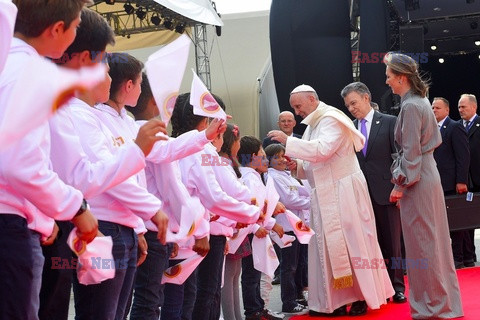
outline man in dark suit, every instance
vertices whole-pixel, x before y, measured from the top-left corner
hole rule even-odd
[[[437,163],[437,167],[440,174],[442,186],[445,195],[451,195],[467,193],[468,174],[470,161],[470,154],[467,134],[462,124],[449,118],[449,102],[444,98],[436,97],[432,103],[432,108],[436,118],[442,137],[442,143],[434,152],[434,157]],[[455,267],[458,269],[465,267],[463,249],[465,242],[469,240],[469,234],[468,230],[450,232],[450,236],[452,241],[452,248]]]
[[[458,105],[459,112],[462,120],[461,121],[467,133],[469,143],[470,155],[469,180],[469,191],[476,192],[480,191],[480,166],[478,165],[480,162],[480,118],[476,113],[477,109],[477,100],[475,96],[471,94],[463,94],[460,98]],[[474,229],[469,230],[469,238],[464,247],[464,262],[465,266],[474,266],[476,260],[474,240]]]
[[[301,136],[295,133],[293,133],[293,130],[296,124],[295,118],[292,112],[288,111],[284,111],[279,114],[278,119],[278,128],[288,136],[293,136],[297,138],[301,138]],[[262,147],[265,149],[268,145],[273,144],[278,142],[273,140],[269,137],[268,136],[263,139]]]
[[[354,124],[366,138],[365,148],[356,154],[367,182],[374,211],[377,230],[378,241],[384,258],[388,261],[387,265],[389,274],[395,293],[392,300],[397,303],[406,303],[404,279],[404,271],[400,268],[392,267],[392,259],[401,260],[401,223],[399,210],[395,204],[390,203],[389,198],[392,188],[390,167],[393,161],[392,154],[396,152],[394,142],[394,129],[397,117],[376,112],[371,106],[371,94],[367,86],[360,82],[355,82],[348,85],[340,92],[350,113],[355,117]]]

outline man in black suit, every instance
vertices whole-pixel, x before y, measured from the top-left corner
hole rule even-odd
[[[293,133],[293,130],[296,124],[295,118],[292,112],[288,111],[284,111],[279,114],[278,119],[278,128],[288,136],[293,136],[297,138],[301,138],[301,136],[295,133]],[[279,142],[273,140],[269,137],[267,136],[263,141],[262,145],[264,149],[269,145],[272,144],[277,143]]]
[[[480,191],[480,166],[478,165],[480,162],[480,118],[476,113],[477,109],[477,100],[475,96],[471,94],[463,94],[460,98],[458,105],[459,112],[462,120],[461,121],[467,133],[469,142],[470,156],[469,181],[469,191],[476,192]],[[474,229],[469,230],[469,238],[464,247],[464,262],[465,266],[474,266],[476,260],[474,240]]]
[[[392,154],[396,152],[394,142],[394,129],[397,117],[390,115],[382,114],[374,110],[371,106],[371,94],[367,86],[360,82],[355,82],[346,86],[341,92],[346,106],[351,114],[355,117],[354,124],[366,138],[365,148],[356,154],[368,185],[374,211],[378,241],[384,258],[388,261],[387,265],[389,276],[395,291],[393,301],[397,303],[406,303],[404,279],[404,271],[400,268],[392,267],[392,259],[401,259],[401,223],[399,209],[388,200],[392,188],[390,167],[393,161]]]
[[[442,186],[445,195],[451,195],[467,193],[468,174],[470,161],[470,156],[469,145],[467,135],[462,123],[454,121],[449,117],[449,102],[444,98],[436,97],[432,103],[432,108],[436,118],[442,137],[442,144],[434,150],[434,157],[437,163],[437,167],[440,174]],[[450,236],[452,241],[452,248],[455,267],[458,269],[465,267],[463,249],[465,242],[469,240],[469,234],[468,230],[450,232]]]

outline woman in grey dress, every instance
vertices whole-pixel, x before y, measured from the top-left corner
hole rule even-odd
[[[387,83],[394,93],[401,96],[401,109],[395,128],[395,141],[398,155],[392,166],[392,178],[395,186],[390,195],[390,201],[400,204],[401,219],[405,245],[406,258],[403,264],[406,268],[410,286],[409,297],[412,319],[449,319],[463,316],[461,297],[450,245],[448,221],[440,178],[433,155],[434,149],[441,144],[441,136],[430,104],[426,96],[429,85],[419,75],[417,63],[411,58],[405,55],[390,52],[385,58]]]

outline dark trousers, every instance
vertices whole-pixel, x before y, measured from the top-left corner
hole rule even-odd
[[[242,293],[244,308],[244,313],[246,317],[250,316],[254,314],[263,310],[265,305],[264,301],[261,297],[260,292],[260,286],[261,272],[254,268],[253,259],[253,255],[246,256],[242,260],[242,273],[241,277]],[[253,236],[252,234],[248,235],[250,243],[251,243]]]
[[[304,298],[303,293],[304,288],[308,287],[308,244],[303,244],[299,243],[298,246],[299,255],[297,268],[295,276],[295,281],[297,288],[297,298],[302,299]]]
[[[401,222],[399,209],[394,205],[377,205],[372,198],[372,203],[375,216],[376,227],[378,240],[384,259],[386,259],[387,270],[394,289],[397,292],[405,293],[404,275],[403,270],[399,268],[392,268],[392,260],[402,258],[401,245]]]
[[[135,289],[130,317],[131,320],[158,320],[160,316],[160,308],[163,304],[164,300],[164,287],[166,286],[161,284],[163,273],[168,267],[169,261],[170,250],[168,245],[162,245],[157,238],[157,232],[148,231],[144,235],[148,245],[148,253],[145,261],[137,269],[134,289]]]
[[[470,230],[466,230],[466,232],[463,250],[464,250],[463,255],[464,253],[464,262],[469,263],[476,262],[477,260],[475,250],[476,250],[474,242],[474,237],[475,229],[468,229]]]
[[[17,215],[11,214],[0,214],[0,314],[0,320],[23,320],[28,318],[33,278],[34,278],[33,269],[34,263],[32,255],[32,244],[31,233],[27,226],[27,221],[23,218]]]
[[[182,309],[181,320],[192,320],[192,315],[195,302],[196,298],[197,284],[197,275],[198,267],[187,279],[184,283],[184,296]]]
[[[76,320],[88,320],[92,319],[113,320],[124,320],[126,307],[131,293],[136,269],[137,255],[137,237],[133,229],[125,226],[110,222],[103,221],[99,221],[99,230],[106,236],[111,236],[113,241],[112,254],[116,264],[115,277],[94,285],[83,285],[79,283],[76,276],[73,277],[73,288],[75,296],[75,306]]]
[[[67,239],[73,227],[72,223],[65,221],[57,221],[59,232],[57,238],[53,244],[49,246],[42,247],[43,253],[45,260],[42,277],[42,283],[40,293],[40,303],[39,318],[42,320],[67,320],[70,300],[71,287],[72,283],[73,270],[70,265],[73,260],[72,252],[67,243]],[[63,260],[68,262],[70,267],[63,266]],[[57,261],[62,261],[62,263],[58,264]],[[59,265],[62,266],[61,268],[56,267]]]
[[[299,250],[299,244],[298,240],[293,241],[291,246],[281,249],[282,259],[280,265],[280,270],[281,282],[280,280],[281,289],[282,311],[290,311],[297,306],[296,298],[297,300],[297,294],[299,290],[296,284],[295,277],[298,265],[300,251]],[[294,235],[294,232],[285,232],[289,235]]]
[[[221,236],[211,235],[209,240],[210,250],[197,268],[197,287],[196,298],[192,316],[192,320],[217,320],[220,318],[221,302],[221,286],[226,238],[225,236]]]

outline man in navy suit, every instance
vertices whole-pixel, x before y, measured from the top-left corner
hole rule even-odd
[[[442,186],[445,195],[450,195],[466,193],[468,190],[467,188],[470,157],[469,145],[467,135],[462,123],[454,121],[449,117],[449,102],[444,98],[436,97],[432,103],[432,108],[436,118],[442,138],[442,143],[434,152],[434,157],[437,163],[437,167],[440,174]],[[450,236],[452,241],[452,248],[455,266],[457,269],[465,267],[463,249],[466,241],[469,241],[469,232],[466,230],[450,232]]]
[[[301,136],[295,133],[293,133],[293,130],[296,124],[295,118],[292,112],[288,111],[284,111],[279,114],[278,119],[278,128],[288,136],[292,136],[292,135],[297,138],[301,138]],[[279,143],[267,136],[263,141],[262,146],[265,149],[269,144]]]
[[[393,301],[397,303],[406,303],[404,279],[404,272],[399,268],[392,268],[392,259],[401,259],[401,224],[400,213],[395,204],[390,203],[389,198],[392,188],[390,167],[393,161],[392,154],[396,152],[394,142],[394,129],[397,117],[376,112],[371,106],[371,94],[367,86],[360,82],[355,82],[346,86],[341,92],[346,106],[351,114],[355,117],[354,124],[366,137],[366,143],[364,149],[356,153],[361,168],[366,178],[374,211],[378,240],[384,258],[390,262],[387,264],[389,276],[395,291]]]
[[[477,100],[475,96],[471,94],[463,94],[460,98],[458,105],[459,112],[462,120],[461,121],[467,133],[469,143],[470,155],[469,182],[469,191],[476,192],[480,191],[480,166],[478,165],[480,160],[480,117],[476,114],[477,110]],[[465,266],[474,266],[476,260],[474,240],[474,228],[469,231],[469,240],[464,248],[464,262]]]

